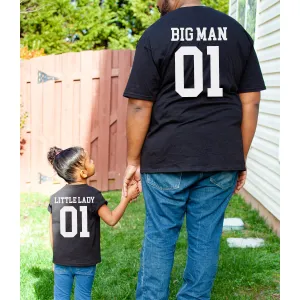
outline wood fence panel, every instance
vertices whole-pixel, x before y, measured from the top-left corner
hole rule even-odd
[[[80,143],[82,147],[84,147],[90,154],[90,148],[91,126],[91,114],[92,92],[92,51],[85,51],[81,53],[81,86],[80,109]]]
[[[115,190],[118,186],[115,179],[116,175],[117,153],[117,143],[116,145],[117,137],[117,120],[118,98],[118,84],[119,80],[118,76],[119,70],[119,51],[113,51],[112,61],[111,84],[111,100],[110,111],[109,134],[109,161],[108,184],[108,190]]]
[[[25,165],[25,177],[23,180],[26,186],[31,180],[31,159],[32,155],[31,150],[31,138],[32,140],[31,133],[32,124],[31,111],[31,66],[28,60],[24,64],[25,69],[25,73],[24,74],[25,78],[21,81],[25,82],[25,86],[23,83],[23,95],[25,96],[24,101],[24,106],[25,110],[28,114],[28,117],[26,121],[25,130],[24,129],[26,141],[25,151],[22,157],[22,159],[26,162]]]
[[[26,61],[21,61],[21,78],[20,83],[22,100],[25,109],[29,114],[23,134],[26,139],[25,153],[21,157],[21,191],[52,193],[66,183],[56,175],[47,161],[47,152],[51,146],[56,146],[64,149],[76,145],[84,147],[90,154],[95,163],[97,173],[89,180],[91,185],[103,191],[121,189],[123,177],[126,165],[126,122],[127,100],[122,96],[132,65],[134,51],[128,50],[103,50],[99,51],[85,51],[78,53],[71,53],[41,57]],[[48,75],[51,79],[38,83],[38,76],[39,71]]]
[[[55,143],[55,138],[53,129],[55,125],[54,122],[55,103],[54,100],[55,94],[54,81],[50,81],[46,84],[42,85],[43,90],[42,109],[42,113],[43,123],[41,139],[43,141],[42,156],[43,160],[39,163],[42,165],[42,174],[52,174],[54,173],[52,168],[48,162],[47,157],[47,153],[50,147],[55,146],[54,141]],[[54,65],[55,57],[56,56],[52,55],[46,58],[48,59],[44,61],[44,69],[45,73],[49,74],[53,74],[55,70],[54,71],[55,63]]]
[[[25,61],[21,61],[20,64],[20,84],[21,96],[23,93],[23,95],[20,100],[23,106],[21,112],[24,113],[28,110],[26,103],[27,101],[27,90],[26,85],[27,85],[25,80],[22,79],[26,77]],[[21,187],[24,188],[28,171],[27,167],[27,160],[24,159],[24,155],[28,155],[28,150],[23,154],[23,159],[20,160],[20,171]],[[27,140],[27,137],[26,126],[21,132],[21,137]],[[23,146],[28,148],[28,140],[26,145]]]
[[[81,69],[81,53],[74,53],[72,64],[73,70],[72,68],[73,74],[73,113],[72,118],[73,138],[72,136],[73,145],[80,145],[80,106],[81,86],[81,82],[75,75],[80,73]]]
[[[108,172],[109,162],[108,164],[109,156],[109,130],[110,112],[111,90],[111,80],[112,58],[112,50],[104,50],[100,52],[100,91],[99,112],[99,128],[98,132],[99,150],[99,166],[101,174],[98,178],[101,178],[100,185],[100,190],[108,190]]]
[[[63,76],[62,87],[62,99],[61,122],[61,148],[65,149],[73,146],[72,135],[73,137],[73,126],[69,126],[72,124],[73,112],[73,95],[72,90],[73,86],[72,69],[72,65],[71,61],[73,53],[62,54],[62,72]]]
[[[93,52],[92,61],[93,68],[92,73],[92,101],[91,124],[91,151],[90,155],[93,160],[95,165],[96,171],[95,175],[90,179],[90,184],[96,188],[100,189],[102,172],[101,168],[99,154],[100,156],[100,146],[101,148],[99,136],[100,125],[99,127],[100,122],[99,118],[100,118],[99,112],[100,90],[100,75],[99,71],[100,65],[100,52]]]
[[[56,57],[55,55],[55,75],[61,80],[55,81],[54,86],[54,102],[53,100],[54,106],[54,146],[61,147],[61,130],[62,122],[61,124],[62,114],[62,83],[61,79],[62,69],[62,57],[61,55],[57,55]],[[44,84],[48,84],[48,81],[47,83]]]
[[[119,73],[118,96],[118,110],[117,133],[117,140],[116,144],[117,150],[117,157],[116,172],[117,170],[116,179],[116,186],[122,186],[123,177],[126,166],[127,153],[126,136],[126,125],[127,103],[128,103],[127,99],[124,99],[123,94],[128,78],[130,72],[131,62],[131,50],[120,50],[119,55]]]
[[[41,84],[38,84],[38,72],[43,69],[43,64],[44,60],[39,57],[33,60],[32,59],[31,70],[31,118],[31,150],[30,148],[32,158],[31,163],[30,177],[30,182],[36,185],[39,192],[38,186],[39,180],[39,174],[42,173],[40,166],[45,158],[42,154],[43,145],[42,132],[42,121],[43,123],[42,114],[42,109],[43,87]]]

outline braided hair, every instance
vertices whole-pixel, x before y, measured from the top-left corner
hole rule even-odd
[[[57,174],[62,178],[68,183],[72,183],[76,182],[75,174],[77,169],[84,167],[84,163],[85,153],[83,148],[79,147],[71,147],[64,150],[57,147],[51,147],[47,154],[47,158],[50,163],[53,167]]]

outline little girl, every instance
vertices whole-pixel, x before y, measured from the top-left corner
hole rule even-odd
[[[127,197],[122,197],[118,206],[111,212],[107,206],[107,202],[103,197],[101,192],[87,184],[87,179],[95,174],[95,167],[87,152],[83,148],[77,147],[73,147],[63,150],[53,146],[49,151],[47,156],[49,161],[58,175],[68,183],[56,193],[51,196],[48,210],[51,214],[50,219],[50,238],[53,251],[54,275],[54,300],[69,300],[71,293],[74,277],[76,281],[75,288],[75,300],[86,300],[91,299],[91,292],[97,263],[101,262],[100,251],[100,218],[110,226],[114,226],[121,218],[129,202],[137,197],[139,193],[137,182],[129,188]]]

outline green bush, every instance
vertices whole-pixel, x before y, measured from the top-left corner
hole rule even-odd
[[[28,47],[29,50],[35,50],[44,49],[45,54],[55,54],[67,52],[73,52],[85,50],[110,49],[134,49],[138,40],[146,28],[156,21],[160,16],[156,6],[156,1],[138,0],[78,0],[74,1],[68,0],[22,0],[20,6],[20,29],[21,47]],[[202,0],[203,4],[227,13],[228,9],[228,0]]]

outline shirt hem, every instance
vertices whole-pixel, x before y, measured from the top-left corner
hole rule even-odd
[[[108,203],[105,199],[105,201],[100,203],[97,205],[95,213],[98,215],[98,210],[104,205],[108,205]]]
[[[55,261],[53,259],[53,263],[56,264],[64,266],[83,267],[93,266],[96,265],[101,262],[101,258],[100,260],[95,261],[97,262],[85,263],[80,264],[78,263],[74,264],[74,263],[61,262]]]
[[[150,168],[142,168],[141,166],[141,173],[174,173],[179,172],[177,173],[192,172],[213,172],[232,171],[245,171],[247,167],[243,166],[234,166],[223,168],[225,167],[203,167],[197,166],[199,167],[189,168],[181,168],[183,169],[177,168],[160,168],[156,169]]]
[[[247,88],[239,90],[238,91],[237,93],[252,92],[254,92],[266,90],[266,89],[265,85],[264,87],[259,87]]]
[[[151,101],[153,102],[154,100],[152,96],[138,95],[140,94],[131,93],[127,93],[127,92],[123,94],[124,97],[129,98],[139,99],[140,100]]]

